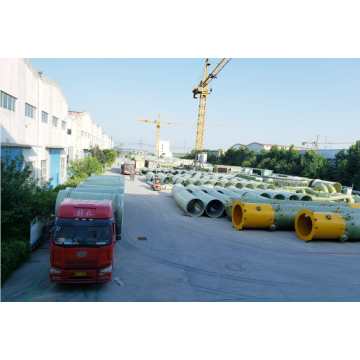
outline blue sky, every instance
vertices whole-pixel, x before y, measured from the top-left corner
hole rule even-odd
[[[314,141],[319,134],[322,142],[345,142],[360,140],[360,59],[249,59],[233,58],[210,84],[213,90],[208,99],[206,122],[227,124],[231,127],[207,127],[205,133],[204,148],[225,150],[237,143],[247,144],[253,142],[301,146],[302,141]],[[39,59],[29,58],[35,69],[43,71],[43,75],[56,81],[62,89],[69,103],[69,110],[79,111],[88,110],[93,120],[101,125],[103,130],[117,141],[125,143],[130,148],[138,148],[140,139],[147,145],[142,147],[153,152],[155,145],[156,126],[152,124],[140,124],[138,119],[156,120],[160,111],[162,121],[187,122],[197,122],[198,100],[193,99],[192,89],[197,86],[205,64],[205,58],[189,59],[140,58],[134,59]],[[196,126],[163,125],[161,129],[161,140],[171,140],[171,147],[174,152],[184,152],[185,140],[188,151],[195,147]],[[221,59],[211,58],[210,72]],[[327,145],[332,148],[349,148],[347,144]]]

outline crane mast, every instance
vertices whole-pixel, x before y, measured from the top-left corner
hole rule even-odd
[[[208,92],[208,85],[211,81],[231,59],[232,58],[223,58],[220,62],[210,74],[208,74],[208,68],[210,65],[209,59],[206,59],[205,66],[203,73],[202,79],[198,87],[193,90],[194,98],[197,98],[200,94],[199,105],[198,119],[197,128],[196,141],[195,152],[203,150],[204,135],[206,114],[207,96],[212,92]]]
[[[160,152],[160,148],[159,144],[160,140],[160,128],[162,124],[175,125],[197,125],[196,123],[178,122],[160,122],[160,117],[162,113],[160,111],[159,113],[158,120],[150,120],[140,119],[140,124],[142,124],[146,122],[149,123],[155,123],[157,128],[156,135],[156,156],[159,156]],[[231,125],[225,124],[220,124],[208,123],[210,124],[206,124],[206,126],[225,126],[229,127]]]

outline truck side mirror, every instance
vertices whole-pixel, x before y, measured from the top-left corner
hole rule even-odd
[[[121,235],[116,235],[116,241],[122,240],[121,239]]]
[[[115,225],[116,232],[116,236],[117,235],[121,235],[121,230],[121,225]],[[120,236],[120,240],[121,238],[121,236]]]

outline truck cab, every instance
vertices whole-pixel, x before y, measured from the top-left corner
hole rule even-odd
[[[111,280],[113,266],[114,246],[116,235],[120,233],[120,226],[115,224],[114,207],[113,202],[107,199],[101,200],[78,200],[70,198],[66,198],[61,204],[58,211],[54,226],[51,230],[50,281],[53,283],[83,283],[106,282]]]
[[[134,168],[135,164],[133,161],[125,161],[123,165],[122,170],[123,174],[131,174]]]

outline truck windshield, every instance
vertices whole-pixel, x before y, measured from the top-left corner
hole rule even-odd
[[[53,241],[54,245],[60,245],[66,247],[86,247],[110,245],[111,243],[111,226],[91,227],[87,227],[63,226],[59,226],[55,231]]]

